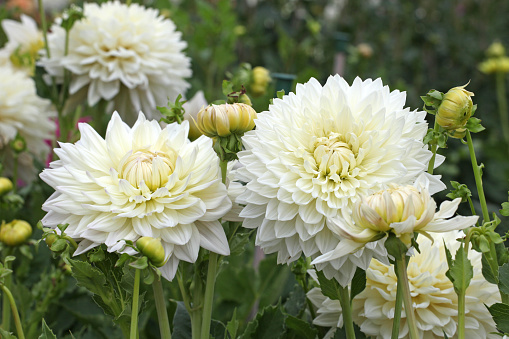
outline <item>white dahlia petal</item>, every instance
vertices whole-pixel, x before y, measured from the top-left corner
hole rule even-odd
[[[315,258],[341,245],[341,236],[332,231],[338,227],[333,221],[339,219],[351,219],[352,209],[361,196],[374,192],[386,187],[389,183],[412,184],[418,180],[436,183],[440,180],[424,173],[432,154],[422,142],[427,130],[425,112],[413,111],[405,107],[405,93],[389,90],[380,79],[363,81],[357,77],[351,86],[340,76],[329,77],[324,87],[314,78],[305,84],[297,84],[296,92],[275,100],[267,112],[260,113],[255,121],[256,129],[245,134],[243,140],[246,150],[238,154],[242,166],[238,169],[236,179],[247,183],[245,191],[237,197],[236,202],[245,206],[240,214],[246,228],[257,228],[257,242],[267,253],[278,252],[278,261],[287,263],[297,259],[301,253],[308,257]],[[386,253],[383,246],[376,245],[365,248],[354,255],[333,255],[329,258],[335,262],[320,261],[320,267],[329,279],[333,276],[344,284],[352,276],[357,264],[366,266],[373,254],[380,258]]]
[[[222,255],[229,255],[228,243],[223,228],[217,220],[225,215],[232,206],[225,185],[221,183],[219,161],[212,147],[211,140],[204,137],[192,142],[187,139],[188,123],[167,125],[163,130],[155,121],[148,121],[141,112],[133,128],[129,128],[120,118],[118,114],[114,113],[108,126],[105,139],[101,138],[88,124],[80,124],[81,138],[76,144],[61,143],[60,148],[55,150],[60,160],[50,163],[50,168],[43,171],[40,177],[57,191],[43,204],[43,210],[48,212],[41,222],[46,226],[55,228],[60,223],[69,223],[66,233],[80,242],[77,253],[83,253],[100,244],[105,244],[110,252],[129,251],[123,248],[124,240],[134,241],[143,236],[160,238],[168,260],[161,270],[164,277],[171,280],[175,273],[179,260],[196,261],[200,246]]]
[[[420,252],[411,257],[407,269],[418,333],[421,338],[443,338],[445,333],[450,338],[455,337],[457,329],[457,297],[452,284],[445,274],[448,269],[444,245],[454,254],[461,244],[455,240],[463,235],[460,231],[432,235],[434,242],[423,236],[418,237]],[[397,280],[393,266],[373,260],[366,271],[367,279],[365,290],[354,298],[352,304],[352,312],[354,320],[364,334],[373,338],[382,339],[391,338],[392,325],[395,305]],[[497,286],[487,282],[482,275],[481,253],[471,250],[468,255],[474,269],[474,274],[466,293],[466,327],[470,338],[499,338],[489,332],[496,332],[495,323],[486,307],[500,301],[500,297]],[[317,316],[313,321],[316,325],[333,328],[329,332],[333,333],[335,328],[342,326],[342,315],[341,306],[338,300],[331,300],[323,295],[317,287],[308,292],[308,297],[317,309]],[[406,338],[409,334],[403,305],[399,338]]]
[[[187,45],[171,20],[162,17],[156,9],[143,7],[137,4],[126,5],[115,0],[100,5],[95,3],[85,3],[83,8],[84,18],[74,24],[69,33],[68,53],[64,54],[66,31],[57,24],[53,25],[48,36],[48,43],[51,58],[44,53],[40,63],[50,75],[61,81],[65,68],[71,72],[70,95],[76,97],[86,96],[89,104],[94,105],[102,99],[114,101],[114,106],[125,115],[124,119],[132,123],[141,109],[149,118],[157,114],[156,105],[165,105],[168,100],[174,101],[179,94],[184,94],[189,85],[185,79],[191,76],[190,60],[183,52]]]

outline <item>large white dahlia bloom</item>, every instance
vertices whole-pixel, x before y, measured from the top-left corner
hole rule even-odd
[[[190,60],[183,52],[187,45],[171,20],[163,18],[156,9],[146,8],[136,4],[128,5],[115,1],[101,4],[85,3],[83,9],[85,17],[74,24],[69,33],[68,55],[65,55],[65,30],[57,24],[53,25],[48,36],[48,43],[51,57],[44,56],[41,62],[49,74],[61,80],[66,68],[72,75],[69,93],[78,97],[86,94],[90,106],[95,105],[100,99],[113,100],[116,108],[125,114],[128,122],[135,121],[138,111],[143,110],[150,119],[157,112],[156,105],[166,105],[168,98],[171,102],[180,94],[184,94],[189,85],[184,79],[191,76]]]
[[[420,337],[425,339],[443,338],[445,333],[450,338],[455,337],[457,330],[457,297],[453,285],[445,274],[448,268],[443,242],[454,255],[460,244],[456,239],[463,236],[463,232],[453,231],[445,233],[430,235],[434,240],[433,245],[429,238],[420,235],[418,242],[421,253],[411,257],[407,269],[414,313]],[[374,338],[385,339],[391,338],[391,333],[395,306],[397,278],[393,266],[388,266],[374,259],[366,272],[367,278],[366,289],[354,298],[352,310],[354,321],[365,334]],[[500,338],[496,335],[488,333],[496,331],[495,323],[485,305],[491,305],[501,300],[496,285],[488,283],[482,275],[481,253],[471,250],[468,256],[475,270],[470,285],[466,291],[466,327],[469,338]],[[322,295],[319,289],[315,288],[309,292],[308,297],[318,309],[314,324],[334,328],[342,325],[341,307],[339,301],[330,299]],[[399,338],[408,338],[405,312],[403,307]]]
[[[52,119],[56,114],[51,105],[50,101],[39,97],[36,92],[35,82],[24,72],[15,69],[10,65],[0,66],[0,73],[2,77],[0,84],[0,158],[4,157],[2,164],[6,167],[8,176],[13,166],[13,154],[8,144],[18,134],[25,139],[27,146],[27,151],[21,154],[19,159],[20,163],[18,168],[20,172],[18,177],[26,181],[36,178],[36,171],[33,165],[33,156],[43,164],[50,148],[43,140],[53,138],[56,125]]]
[[[315,257],[330,251],[338,245],[340,237],[331,231],[329,219],[350,216],[355,202],[363,195],[379,190],[389,183],[413,183],[426,169],[431,153],[422,142],[427,130],[426,113],[404,108],[406,94],[398,91],[391,92],[380,79],[363,81],[357,77],[351,87],[340,75],[330,76],[323,88],[315,78],[297,86],[296,92],[275,100],[269,111],[258,114],[256,129],[245,134],[242,140],[247,150],[239,153],[239,160],[245,166],[238,170],[238,179],[247,183],[246,190],[236,201],[246,205],[240,216],[245,218],[244,227],[257,229],[256,243],[267,253],[278,252],[278,263],[287,263],[296,260],[302,253],[309,257]],[[386,254],[382,242],[372,242],[353,254],[317,266],[329,278],[334,277],[344,286],[351,280],[357,266],[367,268],[373,253]],[[442,185],[436,178],[429,176],[432,192]]]
[[[115,112],[108,126],[105,139],[101,138],[88,124],[79,124],[81,139],[75,144],[62,143],[55,151],[60,160],[51,163],[50,168],[43,171],[41,178],[55,189],[55,193],[44,203],[43,209],[48,212],[42,221],[43,225],[54,228],[59,224],[68,223],[67,234],[81,241],[75,254],[79,254],[101,244],[106,244],[110,252],[123,250],[124,240],[136,241],[142,235],[162,239],[167,262],[161,269],[164,277],[170,280],[174,277],[179,260],[196,262],[200,246],[214,252],[224,255],[230,254],[228,244],[222,225],[217,221],[231,209],[231,202],[221,178],[218,158],[212,147],[212,140],[204,136],[191,143],[188,139],[189,124],[185,122],[181,125],[174,123],[162,129],[156,121],[147,121],[142,112],[132,129]]]

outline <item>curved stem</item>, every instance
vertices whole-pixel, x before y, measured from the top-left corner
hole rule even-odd
[[[400,326],[401,318],[401,314],[403,302],[403,291],[400,283],[398,283],[397,286],[396,298],[395,303],[395,307],[393,323],[392,330],[391,339],[398,339],[399,337]],[[398,281],[400,280],[398,276]]]
[[[396,269],[398,280],[398,285],[401,285],[407,325],[409,329],[409,339],[419,339],[418,331],[416,326],[411,297],[407,273],[406,262],[406,258],[404,252],[401,257],[396,259]]]
[[[133,293],[132,308],[131,322],[130,335],[130,339],[137,339],[138,333],[138,327],[137,329],[138,321],[138,310],[139,294],[139,290],[141,270],[137,269],[135,269],[135,273]]]
[[[153,290],[158,319],[161,338],[164,339],[171,339],[171,333],[167,311],[166,307],[161,278],[156,278],[152,284]]]
[[[434,165],[437,151],[438,147],[438,144],[435,140],[432,144],[431,150],[432,152],[432,157],[428,165],[428,171],[426,171],[430,174],[433,174],[434,169]],[[439,126],[437,122],[436,123],[436,118],[435,116],[434,130],[437,134],[439,131]]]
[[[347,339],[355,339],[355,333],[353,323],[352,313],[351,308],[350,297],[348,287],[343,287],[339,285],[340,302],[342,310],[343,318],[343,326],[345,330]]]
[[[478,166],[472,140],[471,135],[468,129],[466,135],[473,170],[478,194],[482,210],[483,218],[483,222],[489,222],[490,220],[489,214],[485,197],[482,183],[482,179],[479,166]]]
[[[4,285],[1,286],[5,297],[6,295],[9,301],[12,312],[14,321],[16,328],[18,339],[25,339],[24,333],[22,328],[20,319],[16,305],[15,301],[9,289]]]

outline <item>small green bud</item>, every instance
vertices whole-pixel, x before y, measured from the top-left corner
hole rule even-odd
[[[437,111],[436,120],[439,125],[448,131],[463,128],[472,114],[473,103],[471,97],[475,94],[464,89],[466,85],[450,89],[443,97],[443,99]]]
[[[27,147],[26,142],[24,138],[18,134],[10,143],[10,145],[14,152],[18,154],[23,152],[25,151]]]
[[[151,261],[154,266],[159,267],[163,266],[166,263],[165,258],[165,253],[160,238],[145,237],[141,237],[136,241],[136,245],[139,251],[144,255]]]
[[[270,72],[264,67],[259,66],[252,69],[252,80],[250,86],[251,93],[255,96],[260,96],[265,94],[269,83],[271,82]]]
[[[17,246],[22,244],[26,242],[30,237],[32,233],[32,229],[31,225],[27,222],[23,220],[14,220],[9,223],[2,222],[2,224],[0,227],[0,241],[4,243],[9,246]]]
[[[13,184],[11,180],[5,177],[0,177],[0,195],[7,193],[13,189]]]
[[[56,234],[52,233],[53,234],[48,234],[45,239],[45,242],[50,249],[53,244],[58,238],[58,236]]]

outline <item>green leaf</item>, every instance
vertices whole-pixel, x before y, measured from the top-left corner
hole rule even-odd
[[[306,296],[302,287],[297,283],[287,299],[284,304],[284,309],[286,313],[290,315],[297,316],[306,308]]]
[[[352,301],[355,296],[359,294],[365,289],[366,285],[366,272],[362,269],[358,267],[355,273],[351,283],[350,300]]]
[[[472,196],[471,192],[465,184],[459,184],[461,183],[455,181],[451,181],[451,185],[452,185],[454,189],[449,193],[445,196],[451,199],[460,198],[462,202],[465,202],[469,199],[467,198]]]
[[[2,339],[17,339],[17,337],[11,332],[5,331],[4,329],[0,328],[0,334]]]
[[[408,249],[404,243],[397,237],[392,233],[390,233],[386,241],[385,242],[385,247],[390,255],[394,257],[395,258],[402,258],[403,254],[404,256],[408,250]]]
[[[64,250],[68,245],[68,244],[67,240],[61,238],[59,239],[58,239],[52,244],[51,249],[52,251],[56,252],[60,252]]]
[[[498,274],[492,270],[490,263],[489,265],[489,260],[484,252],[482,255],[482,273],[485,279],[489,282],[493,284],[498,284],[498,277],[497,279]]]
[[[277,98],[282,99],[285,94],[285,90],[284,89],[280,89],[282,90],[277,91],[276,96],[277,94]]]
[[[48,326],[45,321],[46,320],[42,319],[42,333],[39,337],[39,339],[54,339],[58,338],[56,336]]]
[[[231,93],[234,92],[233,87],[233,83],[227,80],[223,80],[222,85],[222,91],[225,96],[227,96]]]
[[[93,249],[88,256],[90,262],[99,262],[104,260],[105,258],[104,250],[103,250],[102,246],[100,246]]]
[[[477,118],[473,117],[471,117],[467,122],[465,126],[469,131],[473,133],[477,133],[482,131],[485,129],[481,124],[481,120]]]
[[[505,333],[509,333],[509,305],[501,303],[496,303],[489,307],[487,307],[494,320],[496,324],[497,329]]]
[[[508,248],[505,247],[504,243],[496,243],[495,246],[497,257],[498,265],[501,266],[509,262],[509,253]]]
[[[285,323],[287,327],[288,331],[287,332],[286,337],[292,337],[302,339],[313,339],[318,336],[318,332],[316,328],[312,327],[310,323],[307,322],[291,315],[286,318]]]
[[[248,324],[245,331],[239,339],[278,339],[283,337],[285,325],[285,317],[281,310],[280,304],[273,306],[267,306],[256,315],[255,319]]]
[[[191,320],[188,312],[185,307],[183,302],[177,302],[177,308],[173,320],[173,328],[172,339],[188,339],[192,337],[192,331]]]
[[[251,234],[256,230],[254,229],[248,232],[242,233],[236,233],[230,243],[230,255],[238,255],[244,252],[245,248],[245,245],[249,242],[249,238]]]
[[[332,280],[327,279],[322,271],[316,271],[322,293],[324,295],[332,300],[339,300],[340,298],[340,288],[339,283],[334,279],[330,279]]]
[[[450,278],[453,283],[454,288],[457,294],[464,293],[468,287],[473,276],[473,268],[465,252],[462,244],[461,244],[455,255],[455,259],[453,262],[453,266],[449,268],[448,273],[449,273],[448,277]]]
[[[231,319],[226,325],[226,331],[227,335],[225,335],[225,339],[231,338],[229,339],[234,339],[237,337],[237,333],[239,326],[240,322],[236,319],[236,308]]]
[[[444,247],[446,255],[446,259],[448,264],[449,269],[448,270],[446,273],[446,275],[451,282],[453,281],[453,278],[450,273],[451,268],[454,266],[454,262],[450,251],[447,247],[444,239]]]
[[[69,259],[72,269],[72,273],[73,277],[77,280],[78,285],[84,287],[91,292],[98,295],[102,295],[105,291],[104,287],[106,283],[106,278],[103,272],[93,266],[87,262],[77,260]]]
[[[499,279],[498,286],[500,291],[506,294],[509,294],[509,263],[507,263],[499,267]]]
[[[142,257],[128,264],[130,266],[136,269],[142,269],[142,270],[148,267],[148,258],[145,256]]]

